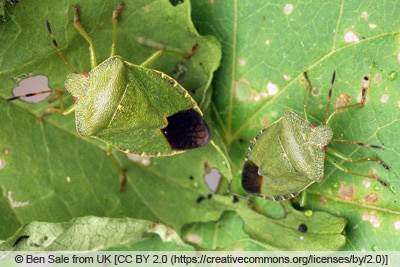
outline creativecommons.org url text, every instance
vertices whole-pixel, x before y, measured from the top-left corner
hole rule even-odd
[[[341,263],[361,265],[366,265],[370,264],[383,266],[387,266],[389,262],[389,256],[386,254],[366,254],[358,256],[352,254],[344,256],[324,256],[312,254],[305,256],[252,256],[226,255],[212,256],[204,254],[193,256],[193,254],[188,253],[190,256],[183,254],[131,254],[128,252],[125,254],[100,254],[91,256],[78,254],[50,254],[46,255],[26,254],[24,255],[18,254],[14,256],[14,263],[37,264],[39,263],[44,264],[101,264],[118,265],[139,264],[144,266],[148,265],[169,264],[177,266],[185,266],[193,264],[207,265],[210,264],[218,265],[229,264],[293,264],[306,266],[316,264],[341,264]]]

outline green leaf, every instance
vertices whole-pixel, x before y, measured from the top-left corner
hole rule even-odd
[[[214,222],[198,223],[194,223],[184,226],[182,230],[182,234],[187,242],[195,244],[205,250],[210,250],[223,249],[232,243],[236,243],[240,240],[249,239],[249,235],[243,231],[243,223],[240,217],[236,213],[229,211],[231,212],[225,212],[218,220]],[[210,227],[211,224],[214,227]]]
[[[79,250],[83,250],[87,251],[92,250],[146,250],[150,248],[142,245],[152,243],[153,248],[159,247],[165,250],[169,248],[175,250],[192,250],[189,246],[184,244],[176,233],[166,225],[153,223],[149,221],[132,219],[126,218],[116,219],[93,217],[83,217],[75,219],[70,222],[57,223],[35,222],[30,223],[24,226],[20,229],[8,240],[0,245],[0,251],[9,251],[13,250],[32,251]]]
[[[371,149],[340,143],[331,144],[334,148],[356,159],[376,155],[392,167],[388,172],[375,163],[343,164],[351,170],[368,174],[372,170],[391,185],[385,188],[373,180],[345,174],[327,163],[325,167],[325,179],[319,184],[315,184],[307,190],[309,196],[306,209],[324,211],[347,219],[349,223],[346,229],[346,250],[395,250],[400,248],[398,240],[400,210],[397,201],[400,187],[399,174],[400,167],[399,154],[400,139],[396,137],[399,130],[399,117],[400,81],[392,72],[399,72],[400,38],[400,28],[399,7],[395,2],[357,1],[344,2],[296,1],[257,1],[201,2],[195,1],[193,9],[193,20],[202,34],[212,34],[222,41],[224,57],[213,81],[213,87],[219,90],[213,96],[214,118],[227,147],[232,164],[233,180],[232,191],[241,194],[245,194],[240,184],[240,173],[248,146],[243,140],[251,140],[258,132],[280,118],[286,110],[292,110],[303,116],[303,100],[306,86],[302,77],[304,70],[308,72],[313,87],[319,89],[319,94],[310,97],[308,104],[311,122],[318,124],[324,119],[330,81],[333,71],[338,72],[333,92],[333,103],[340,93],[346,93],[356,102],[361,90],[362,79],[365,74],[372,77],[366,105],[361,109],[348,111],[338,114],[332,125],[335,139],[346,139],[385,146],[384,150]],[[354,187],[354,196],[343,193],[342,187]],[[329,227],[330,221],[322,222],[322,226]],[[296,242],[289,249],[299,249]],[[269,220],[265,217],[258,220]]]
[[[242,205],[236,205],[236,213],[230,211],[224,213],[218,221],[205,223],[195,223],[187,225],[182,229],[182,236],[184,240],[204,250],[230,250],[239,251],[248,249],[255,250],[338,250],[345,244],[345,238],[343,231],[346,224],[346,220],[342,218],[334,216],[324,212],[310,212],[312,211],[301,212],[293,209],[287,201],[278,207],[277,212],[282,212],[282,216],[278,218],[267,218],[263,215],[246,208]],[[305,225],[306,231],[300,231],[299,229],[300,225]],[[261,209],[262,204],[256,207],[257,211]],[[269,202],[274,205],[279,203]],[[325,225],[327,221],[330,225]],[[270,204],[268,208],[272,208]]]

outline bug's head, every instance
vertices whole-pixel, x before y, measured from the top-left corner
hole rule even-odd
[[[333,135],[333,131],[332,130],[329,126],[325,125],[319,125],[321,126],[317,126],[311,130],[310,143],[314,145],[316,145],[320,147],[325,147],[331,140]]]

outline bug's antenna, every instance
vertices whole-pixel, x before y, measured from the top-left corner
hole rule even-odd
[[[60,90],[48,90],[37,92],[30,93],[23,95],[16,96],[6,99],[7,102],[10,102],[19,99],[21,99],[38,95],[43,94],[55,92],[63,92],[66,90],[62,89],[58,89]]]
[[[308,120],[307,102],[309,95],[309,94],[312,89],[312,87],[310,81],[308,77],[307,71],[303,72],[303,74],[306,81],[306,86],[307,84],[306,92],[303,101],[303,107],[304,115],[307,122]]]
[[[122,3],[120,3],[117,9],[113,12],[112,21],[113,26],[112,39],[111,56],[117,55],[116,54],[116,50],[117,32],[117,19],[124,6],[124,4]]]
[[[330,85],[330,89],[328,95],[327,107],[326,108],[325,119],[323,123],[325,125],[326,125],[330,114],[329,114],[331,103],[332,93],[336,75],[336,71],[334,71],[332,77]]]
[[[59,55],[64,62],[67,66],[72,72],[77,74],[78,72],[71,66],[62,53],[61,50],[58,45],[55,39],[53,34],[49,23],[47,19],[46,22],[47,29],[55,47],[58,52]]]

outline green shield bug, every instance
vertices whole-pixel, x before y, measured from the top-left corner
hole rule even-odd
[[[338,158],[348,162],[357,163],[373,161],[381,165],[384,169],[389,170],[389,166],[376,156],[359,159],[353,159],[326,145],[332,142],[339,142],[379,149],[383,149],[382,147],[349,140],[333,139],[333,132],[330,125],[334,117],[341,111],[363,107],[366,100],[366,94],[369,88],[369,77],[365,76],[363,80],[361,96],[361,102],[356,104],[338,107],[330,114],[332,90],[335,79],[335,71],[332,76],[325,115],[325,119],[321,125],[317,126],[310,123],[308,119],[307,104],[307,99],[312,88],[306,72],[304,72],[307,88],[303,103],[305,119],[301,117],[292,111],[286,111],[283,117],[266,128],[261,130],[248,150],[242,172],[242,187],[249,193],[257,195],[268,200],[278,201],[291,199],[315,182],[321,182],[324,175],[324,163],[325,159],[341,171],[350,174],[375,179],[386,187],[386,183],[373,173],[362,173],[351,171],[336,161],[332,157]]]
[[[151,63],[165,52],[180,54],[175,51],[160,50],[139,66],[125,61],[116,54],[116,41],[117,19],[123,8],[122,2],[112,15],[113,30],[111,56],[101,63],[97,64],[93,42],[80,23],[78,6],[74,6],[74,27],[89,44],[91,69],[88,73],[80,74],[68,63],[57,44],[47,20],[46,22],[47,28],[54,45],[59,55],[72,72],[65,80],[65,90],[50,90],[60,92],[67,91],[75,98],[75,104],[65,109],[60,95],[60,108],[50,108],[39,118],[42,119],[50,113],[57,112],[67,115],[75,111],[76,127],[79,134],[99,139],[107,143],[107,154],[112,162],[121,171],[121,190],[125,176],[125,171],[111,154],[112,146],[124,152],[142,156],[167,156],[204,146],[208,141],[210,133],[208,127],[196,102],[184,88],[172,78],[161,72],[146,68],[147,64]],[[7,101],[23,98],[50,91],[45,91],[9,98]],[[194,45],[190,52],[181,56],[191,57],[198,45]]]

